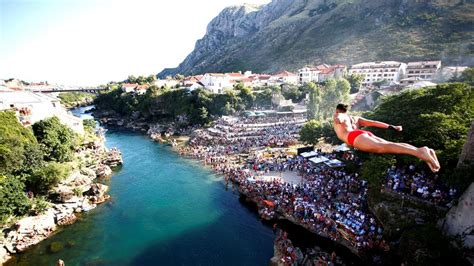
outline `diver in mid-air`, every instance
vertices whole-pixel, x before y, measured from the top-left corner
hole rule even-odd
[[[358,129],[361,127],[375,127],[389,129],[397,131],[402,131],[402,126],[394,126],[382,122],[369,120],[356,116],[347,115],[348,105],[342,104],[338,104],[333,117],[334,123],[334,129],[339,139],[361,151],[373,153],[386,154],[405,154],[414,156],[426,162],[432,172],[438,172],[440,168],[440,165],[434,150],[427,147],[422,147],[418,148],[409,144],[392,142],[388,141],[376,136],[372,133],[368,131]]]

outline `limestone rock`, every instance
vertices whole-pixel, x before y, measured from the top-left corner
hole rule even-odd
[[[91,188],[86,194],[90,196],[89,198],[91,202],[91,203],[96,204],[102,203],[109,199],[111,197],[105,193],[108,191],[108,186],[102,184],[96,183],[92,185],[91,184]]]
[[[0,246],[0,265],[3,265],[4,262],[8,261],[11,257],[5,248]]]
[[[58,218],[57,223],[60,226],[68,225],[72,224],[77,220],[77,216],[73,213],[72,214],[61,216],[63,217]]]
[[[463,242],[464,246],[470,248],[474,248],[474,182],[469,187],[459,199],[458,204],[449,210],[447,214],[442,228],[445,233],[451,236],[455,236],[460,237]]]
[[[102,164],[97,168],[96,173],[97,177],[101,178],[105,178],[109,177],[112,173],[112,172],[111,168],[108,165]]]

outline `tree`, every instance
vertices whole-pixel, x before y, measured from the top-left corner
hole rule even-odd
[[[137,83],[137,78],[133,75],[129,75],[127,81],[129,83]]]
[[[324,86],[324,89],[322,97],[321,111],[322,117],[324,120],[331,116],[332,113],[334,109],[338,102],[338,94],[336,90],[337,86],[337,84],[336,80],[331,78],[327,80]]]
[[[463,71],[459,77],[457,77],[457,72],[452,79],[452,81],[458,82],[462,82],[466,83],[470,85],[474,85],[474,69],[473,67],[469,67]]]
[[[14,215],[20,216],[26,214],[30,207],[30,203],[26,195],[25,191],[25,187],[23,183],[16,177],[9,177],[0,175],[0,224],[5,222],[6,219],[11,216]]]
[[[36,193],[43,194],[47,193],[49,189],[50,189],[68,176],[70,172],[70,168],[65,164],[54,162],[50,162],[45,164],[41,167],[35,170],[31,176],[30,175],[27,181],[27,185],[29,189]]]
[[[308,118],[311,119],[315,119],[319,121],[322,119],[321,106],[322,99],[321,90],[315,83],[311,82],[310,82],[305,85],[308,87],[309,95],[309,100],[307,110],[308,108]]]
[[[299,86],[294,85],[290,84],[285,84],[284,87],[282,95],[283,95],[285,99],[290,99],[294,102],[296,103],[301,101],[304,97],[305,95],[303,89],[304,91],[304,86],[299,87]]]
[[[445,84],[434,87],[407,91],[385,98],[382,102],[368,117],[372,119],[403,126],[403,132],[399,133],[385,130],[374,129],[374,133],[379,136],[393,141],[410,143],[418,147],[423,146],[428,146],[436,150],[441,164],[442,168],[446,168],[455,167],[473,117],[474,117],[474,94],[471,86],[461,83],[453,83],[449,84]]]
[[[338,79],[336,82],[336,91],[337,103],[349,103],[350,84],[348,80],[341,78],[343,79]]]
[[[364,75],[355,73],[353,73],[347,77],[348,80],[350,84],[350,92],[351,94],[356,93],[360,90],[362,83],[364,79]]]
[[[76,143],[76,136],[74,132],[67,126],[62,124],[57,117],[52,117],[38,122],[33,124],[32,128],[35,135],[39,143],[41,144],[45,154],[45,159],[49,161],[65,162],[71,160]]]
[[[322,123],[323,122],[312,119],[305,123],[300,131],[300,140],[305,143],[310,144],[317,144],[322,136]]]
[[[246,87],[238,85],[237,84],[235,88],[239,91],[239,97],[241,98],[244,105],[246,109],[247,109],[252,107],[255,100],[255,95],[254,95],[252,90],[250,87]]]
[[[185,76],[184,78],[184,75],[180,74],[176,74],[174,77],[174,79],[179,81],[184,80]]]
[[[30,162],[28,161],[26,156],[31,152],[38,149],[38,144],[31,129],[23,127],[19,122],[14,112],[10,111],[0,111],[0,174],[11,175],[25,170]]]

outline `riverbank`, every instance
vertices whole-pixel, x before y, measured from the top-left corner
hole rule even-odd
[[[12,258],[12,255],[23,252],[54,234],[60,227],[74,223],[77,219],[77,214],[89,211],[110,198],[107,192],[108,186],[102,184],[102,180],[109,177],[112,173],[112,168],[122,164],[121,152],[116,149],[112,149],[108,150],[105,146],[105,137],[100,132],[93,141],[83,143],[80,149],[76,151],[75,160],[71,174],[48,192],[48,199],[51,201],[42,213],[35,213],[30,216],[20,218],[16,221],[10,221],[9,226],[2,228],[2,234],[0,237],[0,261],[2,264]]]

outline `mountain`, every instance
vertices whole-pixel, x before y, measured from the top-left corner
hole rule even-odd
[[[402,61],[443,59],[444,63],[474,65],[474,0],[275,0],[263,6],[248,5],[227,7],[208,24],[205,36],[196,42],[195,48],[178,67],[165,69],[157,75],[161,77],[179,73],[188,75],[209,72],[252,70],[256,72],[273,72],[284,69],[295,70],[306,64],[333,63],[355,64],[366,61],[389,60],[398,60]]]

